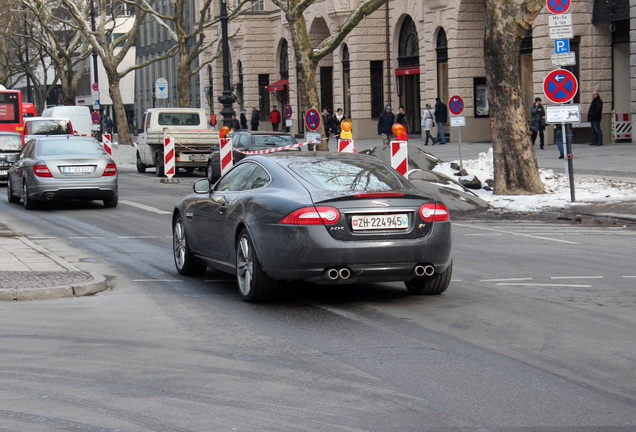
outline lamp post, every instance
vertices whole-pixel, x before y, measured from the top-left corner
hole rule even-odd
[[[229,58],[228,27],[227,29],[228,18],[226,4],[226,0],[220,0],[220,4],[221,6],[219,18],[221,25],[222,39],[223,85],[222,95],[217,99],[223,106],[221,113],[223,117],[223,125],[229,125],[230,123],[232,114],[236,114],[232,107],[232,106],[236,99],[232,92],[234,87],[230,85]]]

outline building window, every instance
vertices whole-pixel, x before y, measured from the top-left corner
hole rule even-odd
[[[488,95],[485,77],[475,77],[474,80],[474,99],[475,103],[474,110],[474,115],[476,118],[481,117],[489,117],[489,110]]]
[[[399,67],[419,66],[419,44],[417,30],[413,21],[409,16],[404,21],[400,32],[398,56],[398,61]]]
[[[270,110],[270,104],[268,87],[269,83],[269,74],[258,74],[259,92],[259,107],[261,122],[263,122],[263,120],[267,120]]]
[[[384,96],[383,79],[383,61],[370,61],[370,76],[371,98],[371,117],[375,119],[379,118],[380,114],[383,110],[384,101],[383,96]]]
[[[252,4],[253,6],[251,10],[252,11],[256,11],[258,12],[265,11],[264,5],[264,1],[262,0],[252,0]]]

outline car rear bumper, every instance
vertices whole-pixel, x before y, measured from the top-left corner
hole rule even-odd
[[[324,226],[307,226],[297,227],[274,225],[264,225],[252,231],[253,238],[258,256],[264,271],[271,277],[278,280],[301,280],[330,283],[342,283],[394,281],[402,281],[409,280],[416,276],[415,270],[418,265],[432,265],[435,273],[444,271],[451,264],[452,240],[450,222],[439,222],[434,224],[426,236],[415,239],[392,239],[364,241],[341,241],[333,239],[325,230]],[[328,272],[332,269],[340,270],[345,268],[350,272],[348,278],[330,278]]]
[[[29,185],[29,198],[36,200],[73,199],[78,199],[95,200],[112,198],[118,195],[118,187],[117,178],[107,180],[101,179],[96,179],[92,181],[86,181],[79,184],[74,184],[68,181],[60,181],[56,179],[41,182],[33,186]]]

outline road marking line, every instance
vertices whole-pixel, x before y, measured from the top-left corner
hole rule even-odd
[[[160,237],[164,237],[162,236],[120,236],[119,239],[151,239]]]
[[[141,204],[125,200],[119,200],[119,204],[120,203],[131,206],[151,212],[153,212],[159,214],[172,214],[172,212],[169,212],[158,209],[157,208]]]
[[[636,276],[627,275],[625,276],[621,276],[624,278],[636,278]]]
[[[183,282],[183,280],[177,279],[136,279],[132,281],[135,282]]]
[[[504,233],[518,236],[545,240],[562,243],[571,244],[579,244],[578,242],[574,242],[570,241],[551,238],[522,233],[519,233],[505,230],[490,228],[482,227],[466,224],[462,224],[456,222],[452,223],[457,226],[460,226],[468,228],[479,229],[487,231],[493,231],[497,232],[498,231]]]
[[[498,233],[476,233],[472,234],[465,234],[465,236],[501,236],[504,234]]]
[[[101,236],[71,236],[66,238],[70,239],[104,239],[107,237]]]
[[[525,286],[548,287],[561,287],[584,288],[589,288],[593,286],[591,285],[585,285],[563,284],[549,284],[527,283],[497,283],[497,285],[502,286]]]
[[[550,279],[556,280],[557,279],[602,279],[605,277],[603,276],[560,276],[556,277],[551,277]]]
[[[533,279],[531,278],[502,278],[500,279],[496,279],[480,280],[480,282],[495,282],[514,281],[528,281]]]

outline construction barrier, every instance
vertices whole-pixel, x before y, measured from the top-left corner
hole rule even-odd
[[[338,152],[343,152],[352,153],[356,152],[355,148],[354,147],[354,143],[352,139],[342,139],[338,140]]]
[[[175,162],[174,139],[169,136],[165,136],[164,141],[164,173],[168,178],[172,178],[175,174]]]
[[[615,127],[614,128],[615,136],[615,140],[632,140],[632,128],[631,113],[615,113],[614,116]]]
[[[112,156],[111,141],[111,135],[109,134],[102,134],[102,139],[104,148],[110,156],[111,154]]]
[[[231,139],[227,138],[220,138],[220,155],[221,171],[221,175],[224,175],[228,170],[232,168],[233,164],[233,157],[232,150]]]
[[[391,166],[399,172],[400,174],[405,175],[408,170],[408,145],[407,141],[393,141],[390,143],[391,153]]]

